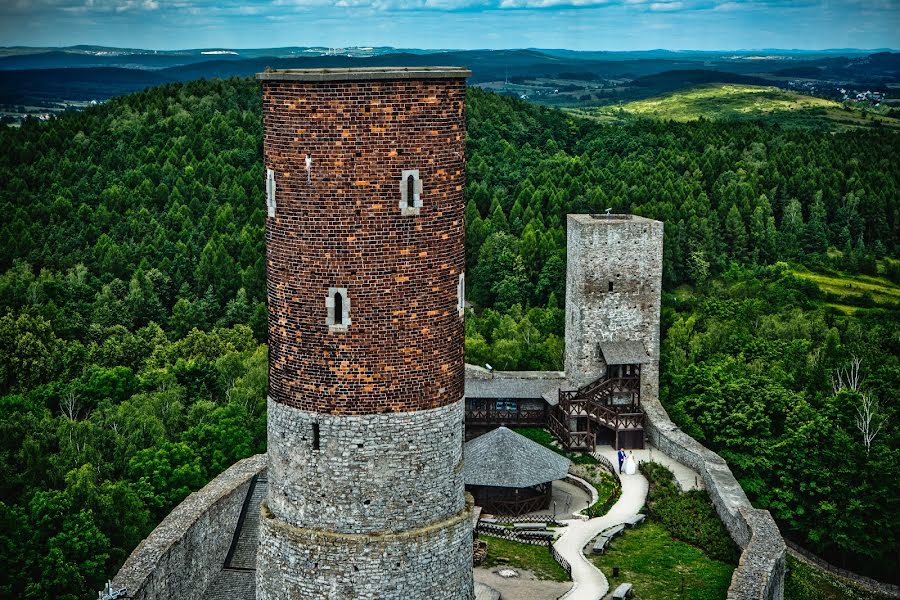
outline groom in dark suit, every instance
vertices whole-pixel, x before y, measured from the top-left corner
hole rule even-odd
[[[619,449],[617,453],[619,473],[620,474],[622,473],[622,469],[623,463],[626,457],[626,454],[623,449]]]

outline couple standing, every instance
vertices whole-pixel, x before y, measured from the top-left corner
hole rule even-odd
[[[629,475],[634,475],[637,469],[635,460],[632,452],[630,450],[626,456],[624,449],[619,449],[617,453],[619,472],[621,475],[624,469],[624,474]]]

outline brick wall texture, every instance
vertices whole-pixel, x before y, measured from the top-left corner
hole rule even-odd
[[[267,279],[269,312],[270,394],[274,400],[304,410],[335,414],[370,414],[428,409],[459,401],[464,388],[463,321],[457,310],[457,282],[464,265],[464,208],[465,80],[461,78],[363,81],[263,81],[265,167],[276,171],[276,215],[267,219]],[[399,208],[401,172],[417,168],[422,182],[422,206],[419,215],[405,217]],[[351,324],[342,332],[326,325],[328,288],[348,288]],[[307,173],[306,155],[313,161]]]

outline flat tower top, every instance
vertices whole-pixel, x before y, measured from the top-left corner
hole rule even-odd
[[[608,214],[601,213],[599,214],[568,214],[567,218],[572,221],[576,222],[580,225],[595,226],[605,224],[614,224],[626,222],[643,223],[655,223],[659,221],[640,216],[631,214],[614,213]]]
[[[422,67],[378,67],[344,68],[294,69],[271,70],[256,74],[256,79],[264,81],[308,81],[313,82],[412,79],[468,78],[472,72],[464,67],[440,66],[424,66]]]

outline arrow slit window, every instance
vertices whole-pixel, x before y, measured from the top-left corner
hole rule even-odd
[[[400,193],[399,206],[402,215],[406,216],[411,215],[418,215],[420,210],[423,205],[422,196],[423,187],[418,170],[402,170],[400,184]]]

